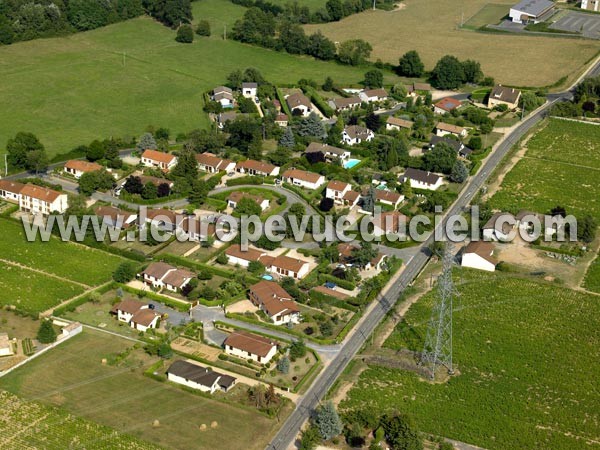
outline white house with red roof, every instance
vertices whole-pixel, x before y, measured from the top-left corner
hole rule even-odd
[[[67,194],[63,193],[47,188],[31,184],[27,184],[20,190],[19,205],[20,210],[34,214],[39,214],[48,215],[52,213],[57,213],[61,214],[65,212],[68,207],[68,199]]]
[[[141,162],[144,166],[152,168],[157,168],[164,171],[168,171],[172,169],[177,163],[177,157],[173,154],[162,152],[155,150],[148,149],[143,152],[141,158]]]
[[[312,190],[315,190],[325,183],[325,176],[312,172],[302,170],[298,169],[289,169],[282,174],[282,178],[284,182],[297,186]]]

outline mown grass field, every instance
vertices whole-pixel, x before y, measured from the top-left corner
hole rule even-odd
[[[600,126],[568,122],[556,119],[548,122],[526,143],[527,149],[524,157],[506,174],[499,189],[490,200],[492,207],[513,212],[523,208],[543,213],[558,205],[565,207],[568,213],[580,217],[590,214],[600,221],[600,140]]]
[[[278,423],[252,411],[187,392],[167,383],[162,383],[146,377],[140,372],[152,361],[140,350],[135,350],[119,365],[102,364],[102,359],[114,360],[115,355],[131,347],[132,343],[121,338],[85,329],[82,333],[10,374],[0,379],[0,388],[25,398],[60,407],[66,412],[148,441],[165,448],[232,449],[263,449]],[[200,430],[200,424],[206,424],[208,428],[204,431]],[[218,425],[215,429],[210,426],[214,420]],[[152,426],[155,420],[159,421],[159,427]]]
[[[66,243],[53,236],[48,242],[27,242],[22,224],[6,219],[0,219],[0,259],[20,264],[36,270],[61,277],[68,281],[72,281],[90,286],[97,285],[110,280],[113,272],[123,259],[119,257],[102,251],[71,243]],[[18,283],[14,289],[21,288]]]
[[[421,430],[491,449],[567,449],[598,448],[600,429],[600,393],[597,388],[597,362],[600,355],[600,303],[596,296],[520,278],[464,271],[462,275],[463,283],[457,286],[460,296],[454,303],[454,362],[459,374],[443,384],[430,384],[411,372],[375,367],[366,370],[341,404],[342,409],[355,408],[369,408],[378,413],[394,409],[412,414]],[[387,340],[385,346],[394,349],[406,348],[421,351],[434,296],[430,292],[410,308],[405,319]]]
[[[74,416],[62,410],[35,402],[29,402],[7,392],[0,392],[0,402],[3,406],[0,412],[0,422],[11,425],[4,427],[0,443],[0,447],[13,449],[42,448],[49,450],[61,450],[67,448],[98,448],[102,446],[106,448],[127,450],[158,449],[155,445],[117,432],[114,430]]]
[[[464,26],[469,28],[476,29],[491,24],[498,24],[509,12],[506,4],[496,4],[490,3],[482,6],[480,10],[478,11],[465,22]]]
[[[204,0],[194,3],[195,17],[209,20],[213,26],[213,37],[198,38],[191,45],[175,43],[175,32],[145,17],[62,38],[34,40],[0,48],[0,102],[4,105],[0,112],[0,148],[19,130],[33,131],[46,146],[50,154],[63,153],[78,145],[98,138],[140,135],[150,125],[168,127],[173,135],[209,125],[207,116],[202,110],[202,94],[211,88],[224,83],[228,74],[239,68],[256,67],[271,81],[277,83],[294,83],[303,78],[312,78],[321,82],[328,76],[341,83],[356,84],[362,80],[365,69],[317,61],[308,57],[293,56],[222,39],[223,23],[231,25],[245,10],[224,0]]]
[[[427,70],[431,70],[439,58],[450,53],[461,59],[472,59],[480,61],[484,72],[503,84],[521,86],[545,86],[553,84],[563,77],[567,77],[571,83],[584,64],[598,53],[598,43],[591,40],[576,40],[563,38],[482,33],[459,29],[463,16],[465,21],[489,3],[484,0],[474,0],[457,5],[454,0],[437,0],[434,8],[430,3],[417,0],[406,0],[400,3],[401,8],[394,11],[368,11],[354,15],[335,23],[310,25],[305,28],[312,32],[318,29],[335,41],[359,38],[367,40],[373,47],[372,60],[379,58],[396,65],[400,56],[410,50],[417,50],[423,59]],[[504,0],[492,3],[505,5],[507,14],[512,1]]]
[[[79,285],[74,284],[66,280],[62,281],[30,270],[7,264],[0,262],[0,270],[2,270],[2,275],[0,278],[0,291],[2,294],[0,297],[0,305],[14,305],[19,309],[33,314],[45,311],[67,299],[71,298],[84,292],[84,288]]]
[[[585,277],[583,287],[593,292],[600,293],[600,256],[598,256],[591,264],[587,272]]]

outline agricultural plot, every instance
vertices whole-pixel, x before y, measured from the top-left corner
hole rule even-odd
[[[24,268],[0,262],[0,269],[2,273],[0,280],[0,305],[5,306],[9,305],[14,306],[18,309],[31,314],[37,314],[61,303],[61,302],[84,292],[84,288],[71,282],[49,277],[43,274]]]
[[[597,293],[600,293],[600,256],[598,256],[591,264],[589,268],[585,277],[584,284],[584,288]]]
[[[97,285],[110,280],[112,273],[123,259],[119,257],[102,251],[71,243],[66,243],[53,236],[48,242],[28,242],[21,224],[4,219],[0,219],[0,258],[12,262],[49,274],[64,278],[65,280],[92,286]]]
[[[0,48],[0,103],[11,106],[0,110],[0,147],[19,130],[31,131],[37,135],[52,155],[68,151],[77,145],[89,143],[95,138],[138,136],[150,125],[169,128],[172,135],[208,126],[208,115],[202,111],[202,93],[225,82],[227,75],[234,70],[255,67],[269,80],[276,83],[294,83],[303,78],[310,78],[322,83],[327,75],[342,84],[357,84],[363,79],[364,68],[343,66],[332,62],[321,62],[308,57],[290,55],[222,39],[222,28],[243,13],[243,9],[222,0],[205,0],[194,3],[197,19],[207,19],[213,26],[213,37],[197,38],[193,44],[183,45],[175,42],[175,32],[145,17],[66,37],[25,42]],[[396,77],[387,73],[387,82],[393,83]],[[32,110],[36,116],[35,124],[30,121]],[[61,117],[60,128],[56,126],[56,117]]]
[[[0,388],[27,399],[34,398],[42,403],[61,407],[61,411],[90,420],[165,448],[232,449],[263,449],[277,426],[277,421],[266,417],[249,408],[239,407],[185,391],[169,383],[162,383],[144,376],[141,372],[153,362],[142,350],[131,349],[132,343],[114,336],[87,330],[1,379]],[[199,427],[203,424],[207,425],[206,431]]]
[[[368,11],[348,17],[338,22],[305,26],[306,31],[313,32],[319,29],[332,40],[341,42],[350,39],[362,38],[373,45],[372,60],[379,58],[386,62],[397,64],[399,56],[410,50],[417,50],[421,56],[427,70],[431,70],[442,56],[451,54],[463,59],[469,58],[479,61],[485,74],[493,77],[503,84],[521,86],[549,86],[565,76],[570,83],[574,81],[583,66],[597,54],[597,42],[590,40],[581,40],[553,37],[474,32],[467,29],[460,29],[461,21],[474,15],[489,3],[485,0],[471,0],[458,7],[454,0],[436,0],[434,14],[430,3],[417,0],[402,1],[399,9],[392,11]],[[504,0],[493,3],[505,5],[505,16],[515,1]],[[519,54],[519,61],[514,60],[515,54]],[[484,19],[477,19],[478,23]]]
[[[490,200],[492,207],[513,212],[523,208],[543,213],[558,205],[565,207],[568,213],[580,217],[590,214],[600,221],[600,187],[598,183],[600,176],[600,145],[598,141],[600,130],[598,126],[551,120],[544,128],[536,133],[527,144],[527,150],[524,157],[505,176],[499,189]]]
[[[379,413],[393,408],[411,414],[423,431],[492,449],[541,448],[564,449],[597,448],[600,429],[600,394],[596,387],[596,371],[600,340],[600,305],[596,296],[526,279],[464,271],[458,289],[460,296],[455,300],[454,321],[454,359],[458,375],[443,384],[427,383],[411,372],[375,367],[366,370],[341,405],[342,409],[370,408]],[[384,345],[392,349],[408,348],[417,351],[421,351],[434,296],[430,292],[411,307],[406,316]]]
[[[112,429],[74,416],[59,409],[33,402],[28,402],[7,392],[0,392],[0,402],[3,406],[0,415],[0,422],[4,424],[2,436],[0,438],[0,447],[16,449],[35,448],[43,448],[49,450],[61,450],[67,448],[97,448],[101,446],[108,446],[112,449],[134,450],[153,449],[160,448],[152,444],[118,432]]]

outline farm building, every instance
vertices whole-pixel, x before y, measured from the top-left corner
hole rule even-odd
[[[511,214],[507,213],[497,212],[490,218],[482,228],[484,240],[507,241],[509,238],[517,222],[516,218]]]
[[[494,246],[492,243],[483,241],[472,241],[465,248],[462,255],[461,266],[471,268],[493,272],[498,262],[493,256]]]

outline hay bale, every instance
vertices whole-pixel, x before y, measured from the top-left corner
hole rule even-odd
[[[206,431],[207,427],[206,424],[201,424],[199,428],[201,432],[202,431]]]
[[[212,427],[213,429],[218,427],[218,422],[216,421],[212,421],[210,425],[211,429]]]
[[[159,420],[154,420],[152,425],[155,429],[156,428],[160,426],[160,424]]]
[[[102,358],[101,363],[102,365],[106,365],[107,364],[107,360],[106,358]]]

